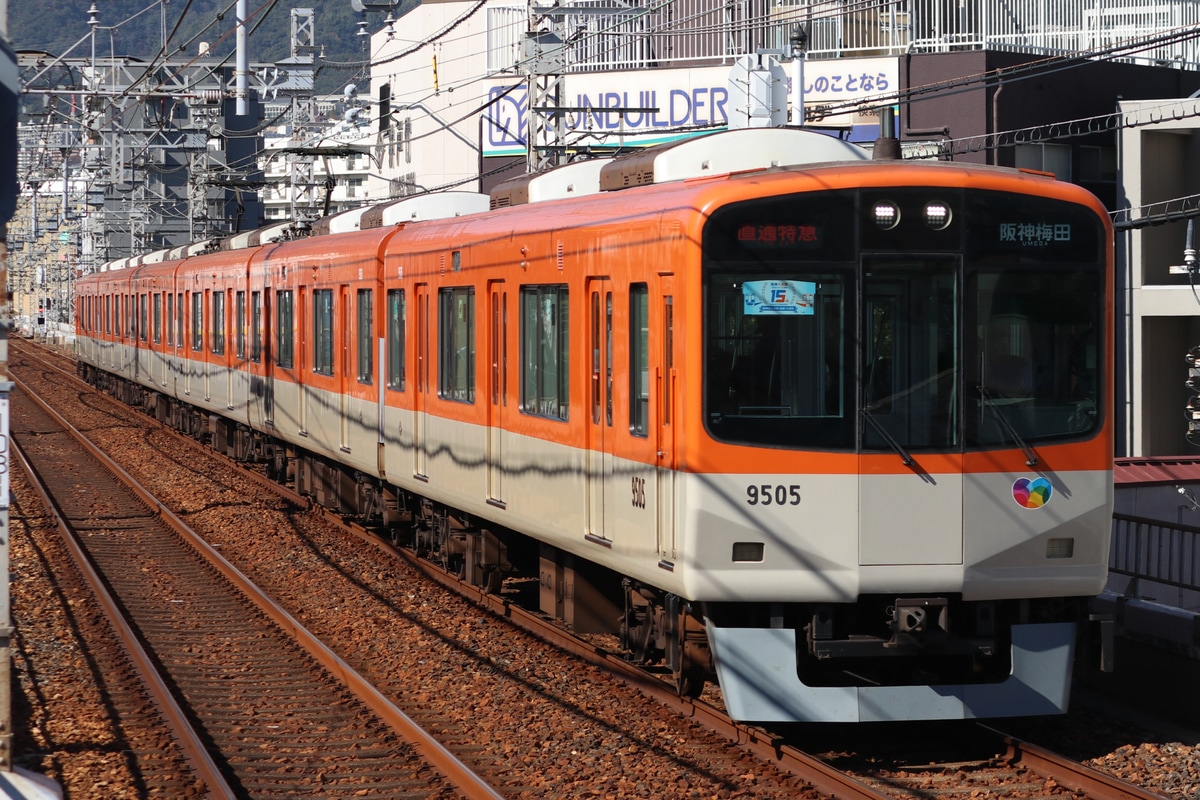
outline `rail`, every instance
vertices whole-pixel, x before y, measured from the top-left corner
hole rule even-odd
[[[1160,520],[1118,513],[1113,515],[1109,568],[1111,572],[1184,590],[1200,591],[1200,527],[1174,524]]]

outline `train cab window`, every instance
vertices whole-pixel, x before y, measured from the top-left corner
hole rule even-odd
[[[294,367],[294,319],[293,290],[278,290],[276,296],[276,318],[277,322],[276,339],[276,363],[280,368],[290,369]]]
[[[141,341],[146,342],[148,337],[148,296],[144,293],[138,295],[138,337]]]
[[[154,344],[161,344],[162,340],[162,293],[155,293],[153,297],[152,312],[153,324],[152,328]]]
[[[475,398],[475,291],[473,287],[452,287],[439,289],[438,356],[439,396],[444,399],[473,404]]]
[[[313,361],[312,368],[315,373],[326,375],[333,375],[335,346],[334,339],[334,314],[333,291],[329,289],[313,290]]]
[[[199,292],[191,292],[191,344],[192,350],[198,352],[203,350],[204,338],[204,326],[203,322],[204,312],[203,293]]]
[[[357,373],[357,379],[359,383],[370,385],[373,381],[373,291],[369,289],[360,289],[356,291]]]
[[[567,285],[543,285],[539,286],[522,286],[520,292],[521,313],[520,344],[522,355],[521,390],[521,410],[525,413],[553,419],[567,420],[569,409],[569,352],[569,294]]]
[[[251,293],[250,348],[250,360],[256,363],[261,362],[262,354],[262,340],[263,336],[262,327],[263,322],[262,315],[262,293],[255,291]]]
[[[235,339],[236,356],[238,360],[246,360],[246,299],[244,290],[238,290],[235,295],[234,325],[236,330]]]
[[[220,291],[214,291],[211,297],[212,312],[211,317],[211,350],[213,354],[223,355],[225,351],[226,323],[225,314],[225,294]]]
[[[405,341],[406,319],[405,291],[401,289],[389,289],[387,293],[387,388],[400,391],[405,389]]]
[[[848,410],[847,326],[854,316],[852,277],[844,273],[808,271],[797,265],[786,272],[765,270],[760,263],[746,263],[745,268],[711,271],[706,278],[705,323],[705,414],[710,433],[721,440],[795,447],[852,448],[856,420]]]
[[[650,381],[649,372],[649,300],[647,284],[635,284],[630,287],[629,304],[630,334],[629,347],[629,374],[630,430],[635,436],[644,437],[648,435],[649,419]]]

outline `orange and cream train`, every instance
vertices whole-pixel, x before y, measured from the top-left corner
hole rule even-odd
[[[687,694],[715,675],[731,714],[749,721],[856,721],[1048,714],[1065,711],[1084,600],[1105,584],[1112,496],[1112,233],[1104,207],[1086,191],[1042,174],[957,164],[868,160],[861,148],[795,129],[722,133],[605,162],[585,162],[479,194],[430,195],[322,220],[309,237],[283,236],[284,226],[110,264],[77,282],[78,352],[84,377],[241,460],[256,461],[322,503],[394,535],[487,590],[536,585],[540,607],[580,630],[618,632],[631,658],[661,665]]]

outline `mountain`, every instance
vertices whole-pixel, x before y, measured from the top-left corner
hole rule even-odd
[[[224,56],[232,52],[235,45],[235,0],[161,0],[157,7],[144,0],[39,0],[9,4],[9,35],[17,50],[40,50],[59,57],[74,45],[70,57],[90,57],[92,44],[88,37],[89,8],[94,4],[97,9],[96,55],[117,54],[149,59],[159,55],[165,34],[173,60],[184,60],[197,54],[199,42],[209,42],[213,55]],[[378,12],[363,15],[353,11],[350,0],[250,0],[247,7],[251,25],[249,40],[251,62],[273,62],[290,57],[290,8],[314,8],[315,43],[331,66],[321,69],[322,55],[318,50],[317,92],[333,93],[355,76],[355,70],[334,69],[332,65],[366,60],[363,37],[357,36],[359,19],[367,21],[370,32],[382,28],[382,17]],[[396,13],[415,5],[414,0],[404,0]]]

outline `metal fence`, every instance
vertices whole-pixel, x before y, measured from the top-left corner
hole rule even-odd
[[[1200,591],[1200,528],[1167,523],[1159,520],[1114,513],[1109,564],[1109,571],[1184,590]]]
[[[1194,28],[1200,21],[1200,0],[1010,0],[1002,3],[993,0],[638,0],[583,0],[572,3],[564,24],[567,71],[586,71],[729,61],[760,49],[790,50],[789,40],[799,24],[808,34],[807,57],[893,56],[909,52],[943,52],[980,49],[1001,50],[1044,55],[1073,55],[1190,68],[1200,67],[1200,54]]]

